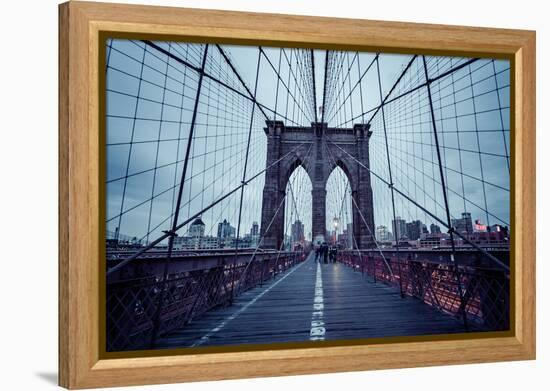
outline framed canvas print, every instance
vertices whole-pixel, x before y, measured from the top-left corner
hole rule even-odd
[[[71,388],[142,384],[527,359],[535,358],[535,33],[526,31],[78,2],[60,4],[60,385]]]

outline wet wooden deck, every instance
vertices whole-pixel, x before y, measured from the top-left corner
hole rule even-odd
[[[459,320],[442,313],[418,300],[409,297],[401,298],[398,290],[381,283],[374,283],[367,277],[341,264],[317,264],[311,255],[307,260],[274,279],[239,296],[233,306],[212,310],[181,329],[165,335],[158,343],[159,348],[253,344],[284,342],[300,342],[314,340],[344,340],[393,336],[407,336],[465,332]]]

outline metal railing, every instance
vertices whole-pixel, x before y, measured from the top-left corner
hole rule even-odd
[[[418,299],[431,306],[458,319],[462,318],[465,312],[467,322],[465,326],[468,331],[497,331],[508,330],[510,326],[510,277],[507,271],[484,266],[468,264],[459,266],[457,271],[452,262],[441,262],[425,259],[398,258],[394,255],[386,256],[386,260],[391,267],[391,272],[381,255],[372,252],[354,251],[340,251],[337,257],[338,261],[372,278],[373,282],[381,282],[391,286],[396,286],[400,287],[402,294]]]
[[[129,270],[122,270],[108,279],[106,293],[107,351],[120,351],[153,348],[158,338],[164,334],[182,327],[187,323],[214,308],[230,304],[234,297],[247,290],[259,285],[305,260],[306,254],[302,252],[273,252],[254,255],[247,253],[236,255],[202,257],[191,256],[172,260],[168,277],[164,282],[161,274],[154,264],[159,262],[148,260],[135,260]]]

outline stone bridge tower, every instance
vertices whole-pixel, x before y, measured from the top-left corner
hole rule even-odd
[[[266,121],[267,126],[264,130],[267,136],[267,168],[263,196],[261,228],[262,248],[277,249],[281,248],[284,234],[284,218],[285,201],[292,202],[284,199],[287,183],[292,173],[297,167],[302,166],[308,174],[312,184],[312,239],[321,238],[326,241],[326,181],[337,165],[342,168],[350,182],[352,198],[352,219],[354,240],[359,248],[370,248],[375,245],[373,236],[375,232],[371,180],[369,171],[360,166],[358,162],[369,168],[369,140],[371,133],[368,125],[357,124],[352,128],[329,128],[326,123],[312,123],[311,127],[303,127],[285,126],[282,121]]]

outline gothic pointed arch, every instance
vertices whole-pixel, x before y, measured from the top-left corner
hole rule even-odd
[[[370,173],[363,167],[369,167],[368,141],[371,133],[366,125],[359,124],[351,128],[328,128],[326,123],[312,123],[311,127],[285,126],[282,121],[266,121],[267,154],[265,182],[263,196],[261,234],[263,238],[262,247],[274,249],[280,248],[284,233],[284,213],[279,212],[284,199],[288,178],[298,166],[304,167],[312,183],[312,240],[325,240],[326,230],[325,226],[326,218],[326,182],[333,169],[337,166],[341,167],[349,178],[354,199],[353,222],[354,240],[361,249],[374,246],[374,238],[371,234],[374,230],[374,219]]]

